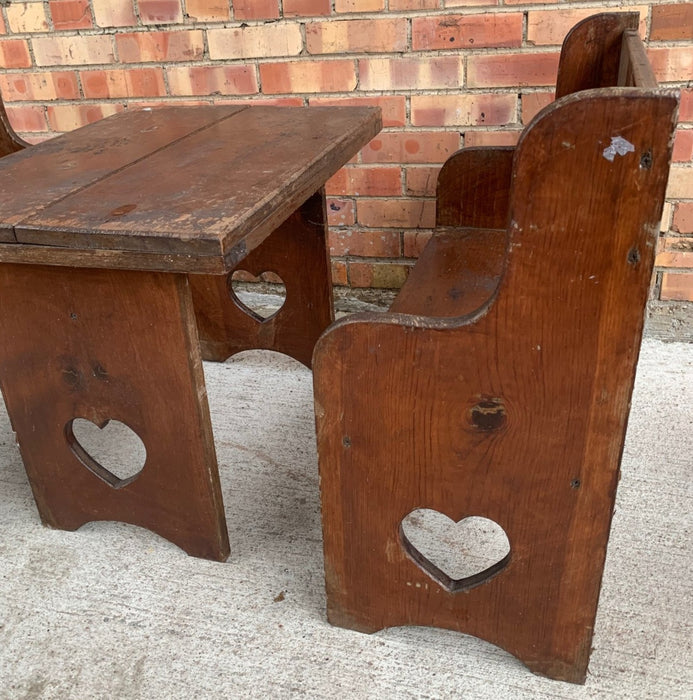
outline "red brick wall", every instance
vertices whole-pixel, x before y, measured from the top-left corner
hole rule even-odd
[[[656,294],[663,300],[693,300],[693,4],[561,3],[545,0],[234,0],[63,0],[0,3],[0,87],[13,125],[26,139],[36,141],[124,109],[156,104],[259,100],[283,104],[365,103],[381,105],[386,129],[328,184],[334,282],[355,287],[398,287],[428,236],[434,219],[434,186],[439,165],[460,146],[514,143],[521,129],[552,97],[560,44],[569,27],[584,17],[612,6],[616,10],[638,9],[641,14],[641,29],[659,82],[682,87],[682,103],[657,264]]]

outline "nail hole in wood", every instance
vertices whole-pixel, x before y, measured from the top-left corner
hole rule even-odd
[[[640,255],[639,251],[637,247],[634,247],[629,250],[627,258],[629,265],[636,265],[640,260]]]

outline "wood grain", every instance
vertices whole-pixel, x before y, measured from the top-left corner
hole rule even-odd
[[[444,164],[438,176],[436,202],[436,227],[473,227],[483,229],[495,229],[506,228],[508,221],[509,203],[514,147],[488,147],[486,148],[465,148],[452,155]]]
[[[657,86],[657,82],[647,56],[645,48],[636,30],[626,30],[623,35],[622,49],[619,73],[619,84],[626,86],[635,86],[647,88],[653,88]]]
[[[118,520],[145,527],[172,541],[192,555],[224,561],[229,549],[194,314],[185,275],[2,264],[0,268],[1,320],[3,330],[0,340],[0,384],[42,520],[53,528],[74,529],[91,520]],[[143,470],[135,480],[118,489],[101,477],[80,451],[73,450],[69,427],[74,418],[84,418],[102,427],[110,418],[126,424],[142,438],[148,455]]]
[[[564,40],[560,56],[556,90],[556,99],[581,90],[605,87],[612,87],[618,84],[621,59],[621,50],[624,31],[628,29],[638,29],[639,12],[623,12],[621,13],[604,13],[587,18],[573,27]]]
[[[439,228],[430,243],[426,246],[391,307],[390,312],[418,315],[439,318],[460,317],[473,313],[490,301],[498,285],[502,273],[507,245],[507,229],[459,228]]]
[[[522,135],[513,163],[506,270],[495,295],[475,312],[455,318],[363,313],[338,322],[319,340],[314,359],[316,416],[321,480],[328,618],[335,624],[364,631],[405,624],[436,625],[479,636],[508,650],[538,674],[575,682],[585,679],[637,357],[671,152],[677,97],[676,92],[602,89],[570,95],[544,111]],[[425,571],[407,549],[400,533],[400,521],[416,508],[432,508],[457,521],[472,514],[492,519],[507,532],[511,549],[509,562],[493,575],[456,593]],[[605,153],[617,135],[633,146],[610,160]],[[445,273],[440,290],[448,289],[450,275]],[[458,278],[465,281],[470,270],[460,269]],[[415,287],[405,293],[412,300]]]
[[[131,253],[131,268],[140,268],[139,253],[191,256],[189,271],[197,271],[195,258],[215,257],[230,270],[317,190],[380,129],[380,111],[374,108],[342,107],[306,108],[252,107],[210,119],[210,123],[180,139],[175,139],[140,159],[99,174],[97,181],[71,189],[60,180],[43,194],[27,196],[28,185],[18,185],[0,201],[2,207],[8,199],[19,198],[20,204],[7,207],[2,216],[5,226],[13,226],[18,243],[83,250],[112,249]],[[94,144],[83,145],[75,138],[74,145],[56,144],[51,151],[46,145],[45,157],[55,163],[55,152],[70,160],[75,150],[94,151]],[[118,134],[130,133],[132,116],[126,113],[103,122]],[[2,163],[5,177],[27,179],[21,162]],[[35,167],[41,166],[42,151],[30,157],[22,153],[10,158],[26,158]],[[168,110],[158,110],[152,113],[165,120]],[[199,271],[208,271],[209,263],[204,261]]]
[[[70,194],[78,193],[109,174],[117,171],[221,119],[228,118],[243,108],[235,106],[206,107],[176,107],[157,110],[140,110],[121,113],[47,141],[0,159],[0,175],[4,185],[0,192],[0,231],[6,241],[18,240],[13,231],[20,222]],[[86,194],[82,206],[89,207],[92,201]]]
[[[230,286],[233,271],[225,275],[191,275],[190,282],[197,319],[203,358],[222,362],[235,353],[250,349],[267,349],[288,354],[310,368],[314,346],[318,338],[334,319],[332,297],[331,270],[327,245],[327,223],[324,192],[322,188],[306,202],[240,263],[238,268],[257,276],[264,272],[274,272],[280,276],[286,287],[286,299],[280,310],[270,318],[262,320],[250,314],[237,301]]]
[[[30,145],[17,135],[11,125],[5,108],[1,98],[0,100],[0,158],[11,153],[21,150]]]

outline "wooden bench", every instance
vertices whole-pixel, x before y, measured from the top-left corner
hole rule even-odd
[[[338,321],[321,337],[314,355],[316,421],[320,468],[328,615],[333,624],[368,632],[403,624],[440,626],[481,637],[511,652],[536,673],[577,683],[585,679],[662,207],[669,167],[678,93],[657,88],[637,31],[637,13],[598,15],[577,25],[564,41],[555,102],[541,112],[524,131],[516,148],[463,149],[441,168],[437,200],[437,230],[387,314],[361,313]],[[473,517],[505,533],[509,548],[463,575],[451,573],[440,560],[413,542],[407,524],[413,515],[432,512],[445,521],[453,534]]]

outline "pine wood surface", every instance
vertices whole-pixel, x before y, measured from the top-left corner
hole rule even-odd
[[[153,263],[157,269],[166,269],[169,256],[174,256],[173,269],[179,269],[185,255],[187,272],[229,270],[264,239],[368,141],[381,128],[378,108],[342,107],[292,108],[230,106],[179,108],[123,113],[1,160],[0,173],[8,184],[0,198],[0,225],[5,241],[34,246],[43,263],[51,263],[51,248],[64,249],[55,254],[58,264],[69,264],[66,249],[74,249],[78,264],[85,265],[84,250],[110,250],[118,265],[143,270]],[[5,246],[0,249],[0,261],[20,261],[24,251]],[[102,253],[98,264],[104,265],[110,256]]]
[[[620,69],[622,43],[628,65],[640,65],[645,55],[641,40],[626,34],[630,18],[618,29],[609,17],[581,22],[568,37],[564,60],[579,62],[563,69],[563,86],[590,87],[557,100],[531,121],[515,150],[455,154],[449,172],[442,168],[438,191],[443,227],[434,234],[388,314],[358,314],[339,321],[319,340],[314,357],[316,422],[320,466],[328,616],[333,624],[368,632],[403,624],[443,626],[488,640],[511,652],[537,674],[579,683],[585,680],[634,378],[668,173],[679,97],[677,91],[617,86],[619,79],[637,83],[645,71]],[[492,520],[507,534],[511,551],[484,570],[457,580],[420,552],[405,535],[403,520],[419,509],[433,510],[457,524],[474,515]],[[494,185],[500,189],[498,196],[485,196]]]
[[[49,526],[72,530],[92,520],[119,520],[148,528],[173,541],[189,553],[211,559],[226,559],[229,548],[193,308],[185,275],[132,271],[84,270],[42,266],[4,264],[0,266],[0,293],[3,299],[0,374],[2,390],[42,520]],[[129,483],[117,483],[76,444],[70,427],[74,418],[83,418],[104,429],[110,420],[121,421],[141,437],[147,452],[141,473]]]

